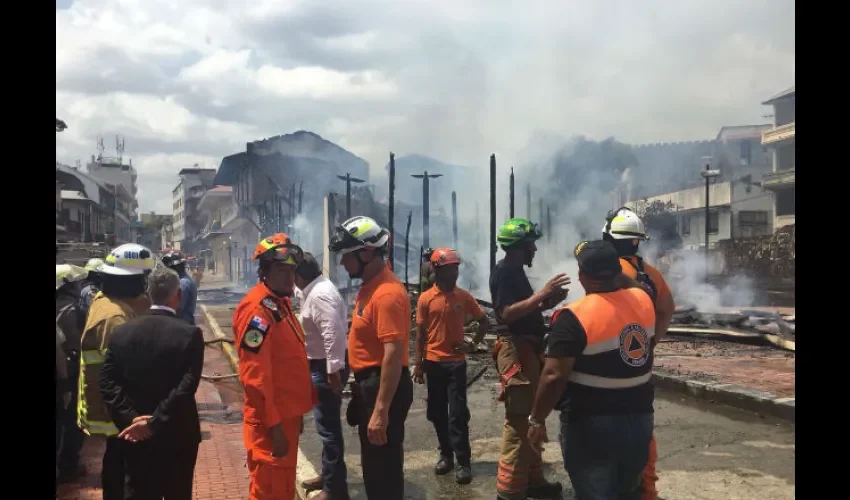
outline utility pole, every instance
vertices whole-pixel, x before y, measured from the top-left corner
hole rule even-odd
[[[443,174],[428,174],[427,170],[422,174],[412,174],[411,177],[423,180],[423,244],[424,248],[429,248],[429,179],[441,177]]]
[[[367,181],[355,177],[351,177],[350,173],[347,173],[345,176],[337,175],[337,178],[346,182],[346,219],[351,219],[351,183],[363,183]]]
[[[457,207],[457,203],[456,192],[452,190],[452,214],[453,246],[454,250],[458,250],[458,230]]]
[[[513,168],[512,166],[511,168],[509,184],[509,218],[512,219],[515,217],[515,180]]]
[[[497,242],[496,237],[496,161],[495,154],[491,154],[490,159],[490,273],[494,270],[496,263]]]
[[[412,211],[410,211],[408,216],[406,229],[405,236],[405,283],[406,289],[409,289],[409,276],[408,272],[409,270],[409,238],[412,216]]]
[[[530,183],[527,183],[526,189],[527,201],[526,213],[526,217],[530,220],[532,219],[532,211],[531,190]]]
[[[710,208],[710,181],[720,175],[720,170],[712,170],[710,167],[710,158],[709,156],[704,171],[700,172],[705,181],[705,228],[704,232],[705,244],[705,267],[706,265],[705,276],[707,280],[710,272],[709,234]]]
[[[388,211],[389,221],[388,221],[391,238],[388,254],[391,270],[394,270],[394,242],[391,240],[394,235],[394,222],[395,188],[395,164],[394,153],[390,152],[390,159],[389,184],[389,204]]]

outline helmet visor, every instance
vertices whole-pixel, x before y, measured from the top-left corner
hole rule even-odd
[[[271,260],[297,266],[303,259],[303,250],[295,244],[290,243],[283,245],[278,245],[271,248],[266,254]]]
[[[342,226],[335,227],[335,233],[330,242],[329,249],[334,252],[342,252],[348,250],[352,250],[364,246],[364,243],[353,236]]]

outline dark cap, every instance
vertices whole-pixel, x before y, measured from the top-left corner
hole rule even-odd
[[[579,243],[574,251],[581,272],[591,278],[602,279],[609,279],[618,275],[622,272],[618,253],[615,247],[610,242],[601,240],[593,240]]]

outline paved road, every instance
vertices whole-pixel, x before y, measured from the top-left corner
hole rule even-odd
[[[660,475],[659,489],[663,499],[750,500],[790,500],[794,498],[795,470],[794,426],[785,422],[759,418],[745,412],[723,407],[710,407],[693,400],[659,394],[656,404],[656,433],[659,450],[658,470]],[[431,471],[437,457],[436,439],[424,413],[424,390],[417,385],[415,401],[407,425],[406,458],[407,484],[406,499],[448,500],[453,499],[493,499],[503,409],[493,404],[492,385],[472,386],[470,394],[474,482],[461,488],[454,483],[453,476],[437,477]],[[359,465],[359,446],[354,428],[345,426],[346,454],[353,499],[365,499]],[[552,442],[544,453],[548,477],[553,475],[565,485],[565,499],[573,498],[568,478],[561,464],[557,443]],[[321,447],[309,416],[301,444],[302,452],[315,470],[319,470]],[[547,423],[551,439],[557,439],[557,417],[553,414]],[[301,472],[305,477],[313,472],[308,465]]]

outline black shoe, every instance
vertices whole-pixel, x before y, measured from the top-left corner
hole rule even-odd
[[[453,459],[449,457],[445,457],[441,456],[435,467],[435,473],[438,475],[442,475],[446,474],[451,471],[454,467],[454,463]]]
[[[528,487],[527,492],[527,497],[538,499],[554,499],[558,498],[562,492],[562,485],[556,482],[552,483],[544,480],[543,482]]]
[[[471,468],[467,465],[459,465],[455,473],[456,479],[457,484],[465,485],[470,483],[472,479]]]

